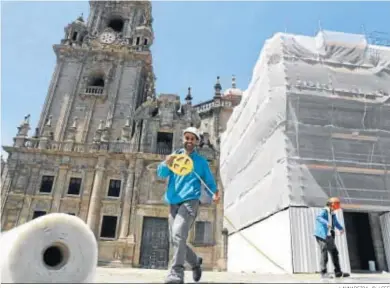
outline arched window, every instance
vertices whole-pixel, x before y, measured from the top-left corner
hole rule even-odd
[[[101,77],[92,77],[89,82],[89,85],[88,86],[100,87],[104,87],[104,79]]]
[[[112,28],[115,32],[122,32],[122,31],[124,27],[124,21],[122,19],[118,18],[112,18],[108,23],[108,27]]]
[[[73,32],[72,39],[74,41],[78,40],[77,39],[78,33],[77,32]]]
[[[89,79],[88,84],[86,88],[86,94],[103,94],[104,90],[105,82],[103,77],[101,76],[94,76]]]

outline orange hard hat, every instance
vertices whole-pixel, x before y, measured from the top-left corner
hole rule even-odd
[[[337,197],[333,197],[329,199],[327,203],[335,210],[340,209],[340,199]]]

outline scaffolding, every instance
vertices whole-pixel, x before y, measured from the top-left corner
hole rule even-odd
[[[288,207],[322,207],[330,196],[340,197],[345,207],[375,211],[390,211],[390,47],[369,44],[366,35],[349,34],[321,30],[316,37],[279,33],[266,42],[253,71],[253,77],[240,105],[234,111],[221,140],[221,177],[225,192],[224,201],[225,215],[240,229]]]

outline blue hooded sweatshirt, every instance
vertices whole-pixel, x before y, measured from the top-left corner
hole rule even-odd
[[[329,214],[330,214],[326,208],[322,209],[320,214],[316,217],[315,231],[314,234],[315,236],[325,240],[327,238],[328,232],[328,226]],[[331,213],[332,220],[333,226],[339,230],[343,230],[344,229],[342,225],[338,222],[337,216],[333,213]]]
[[[157,173],[158,177],[163,178],[169,177],[167,189],[165,195],[165,201],[169,204],[178,204],[190,200],[199,199],[201,195],[201,182],[193,172],[185,176],[180,176],[175,174],[169,169],[165,162],[160,163],[157,169]],[[217,185],[211,171],[207,160],[195,151],[194,151],[188,156],[193,160],[194,166],[194,171],[197,173],[210,189],[214,193],[209,196],[212,196],[217,190]],[[180,149],[174,153],[177,154],[183,154],[185,149]],[[210,193],[206,188],[206,192]]]

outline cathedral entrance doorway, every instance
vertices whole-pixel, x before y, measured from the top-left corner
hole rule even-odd
[[[169,260],[169,242],[168,219],[166,218],[148,217],[144,217],[143,222],[143,227],[140,258],[140,264],[142,268],[151,269],[167,269]]]

